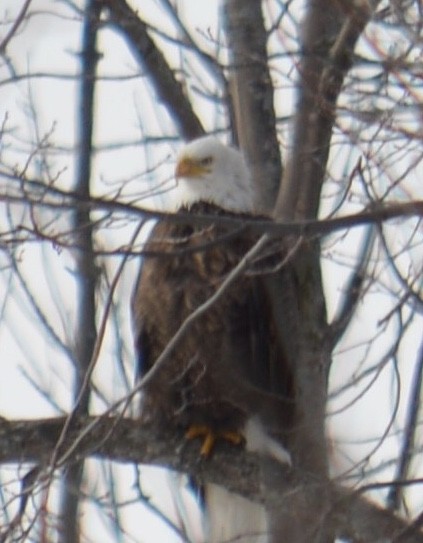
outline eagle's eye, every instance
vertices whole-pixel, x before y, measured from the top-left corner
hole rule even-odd
[[[213,160],[214,159],[210,156],[209,156],[207,157],[206,157],[200,161],[201,166],[210,166],[212,164]]]

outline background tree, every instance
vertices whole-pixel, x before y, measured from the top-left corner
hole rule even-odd
[[[84,3],[25,0],[2,8],[1,63],[2,122],[0,146],[1,339],[3,359],[0,437],[2,540],[112,541],[147,540],[150,524],[150,540],[196,540],[194,501],[183,491],[150,499],[158,480],[144,464],[159,464],[220,484],[267,505],[273,541],[334,541],[336,536],[352,541],[421,541],[419,404],[423,358],[421,343],[422,217],[421,185],[422,135],[422,11],[419,1],[281,1],[225,0],[217,20],[217,3],[202,4],[193,0],[128,3],[123,0],[88,0]],[[133,391],[132,349],[129,328],[129,297],[145,237],[143,225],[160,214],[151,211],[172,187],[172,157],[180,140],[198,136],[212,131],[241,146],[248,160],[263,210],[275,219],[252,227],[275,235],[290,253],[289,264],[266,279],[278,326],[276,334],[296,374],[296,424],[291,445],[295,468],[275,474],[251,455],[222,447],[210,462],[198,463],[196,445],[186,446],[178,434],[161,435],[131,418]],[[169,531],[145,519],[149,509]]]

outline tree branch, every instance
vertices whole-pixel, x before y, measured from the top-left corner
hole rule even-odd
[[[8,45],[24,21],[27,12],[31,4],[32,0],[25,0],[24,4],[16,18],[9,31],[0,43],[0,55],[5,55]]]
[[[74,337],[79,339],[75,342],[73,355],[75,376],[73,392],[74,412],[83,415],[88,414],[91,392],[88,375],[91,360],[97,340],[96,319],[96,305],[95,296],[97,280],[93,235],[93,229],[90,210],[76,207],[73,214],[74,234],[75,246],[81,249],[74,251],[77,279],[77,316]],[[76,160],[76,181],[75,192],[83,197],[90,198],[91,188],[91,175],[94,120],[96,74],[99,55],[97,49],[97,36],[101,10],[98,0],[87,0],[85,4],[84,22],[82,32],[81,77],[79,94],[78,137],[79,144]],[[64,473],[60,507],[60,515],[63,520],[63,529],[59,531],[60,543],[78,543],[80,539],[79,510],[80,494],[84,465],[83,461],[74,464]]]
[[[257,456],[225,443],[218,444],[212,458],[205,460],[199,457],[200,444],[184,439],[182,432],[169,428],[158,428],[156,424],[142,424],[137,420],[105,416],[99,417],[77,417],[69,425],[59,450],[55,452],[57,442],[67,421],[67,417],[36,420],[22,420],[10,421],[0,418],[0,463],[38,463],[48,470],[55,469],[87,457],[95,457],[125,463],[154,464],[190,474],[199,480],[218,484],[258,502],[263,500]],[[331,495],[332,507],[321,521],[331,525],[339,537],[347,537],[353,541],[372,542],[386,538],[390,539],[410,527],[407,523],[363,498],[360,492],[352,492],[325,481],[320,482],[301,471],[291,470],[285,466],[277,466],[284,474],[283,479],[284,483],[280,491],[281,495],[292,495],[299,487],[312,488],[320,487]],[[400,541],[412,543],[423,543],[423,533],[416,531]],[[58,460],[52,467],[50,461],[54,454]]]
[[[408,405],[404,433],[404,439],[402,444],[395,475],[395,480],[398,481],[405,479],[410,471],[410,467],[415,449],[416,440],[419,429],[419,415],[421,408],[422,387],[423,373],[423,343],[421,343],[417,360],[415,365]],[[401,486],[397,485],[393,485],[390,489],[387,498],[388,505],[391,509],[396,510],[400,507],[402,494]]]
[[[166,61],[162,53],[148,34],[146,25],[124,0],[101,0],[103,6],[108,9],[109,19],[112,26],[122,33],[140,63],[148,73],[149,79],[155,90],[159,99],[167,109],[170,116],[174,120],[178,132],[185,140],[191,140],[204,134],[204,130],[189,101],[183,91],[182,86],[175,76],[172,70]]]
[[[277,217],[286,220],[294,217],[303,219],[316,217],[320,200],[320,192],[325,176],[336,110],[336,103],[345,77],[352,65],[354,48],[356,43],[373,12],[370,2],[334,2],[329,10],[326,0],[313,0],[309,5],[303,28],[303,46],[304,52],[299,69],[299,94],[297,112],[294,122],[294,133],[291,156],[286,167],[275,211]],[[378,1],[373,1],[374,6]]]
[[[423,217],[423,200],[415,200],[410,202],[388,203],[376,203],[360,212],[329,219],[300,219],[292,221],[273,220],[261,217],[239,217],[223,215],[219,216],[219,224],[230,227],[248,227],[252,232],[261,233],[267,232],[274,236],[296,235],[305,237],[318,236],[325,236],[338,231],[367,224],[377,224],[394,219],[412,217]],[[94,210],[108,212],[122,212],[134,216],[139,216],[143,218],[164,219],[174,223],[186,223],[210,225],[216,222],[216,216],[196,215],[181,212],[177,213],[156,211],[120,201],[101,197],[84,197],[73,191],[63,190],[57,187],[48,186],[37,180],[22,179],[0,169],[0,176],[12,181],[16,181],[19,194],[8,191],[0,192],[0,201],[24,203],[48,209],[70,210],[78,206],[85,207]]]
[[[344,295],[342,301],[337,309],[336,314],[328,330],[328,339],[334,348],[347,329],[356,311],[356,307],[362,296],[362,290],[366,277],[370,257],[374,246],[375,236],[374,228],[370,228],[366,234],[362,244],[355,268],[349,279],[344,286]]]

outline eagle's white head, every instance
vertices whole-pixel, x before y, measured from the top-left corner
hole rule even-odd
[[[176,209],[202,201],[212,203],[226,210],[236,212],[252,212],[254,207],[254,194],[252,181],[247,166],[241,153],[235,149],[224,145],[215,136],[206,136],[195,140],[184,146],[178,156],[175,172],[177,186],[171,195]]]

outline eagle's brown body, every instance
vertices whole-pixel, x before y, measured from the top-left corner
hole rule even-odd
[[[273,333],[272,319],[268,312],[262,278],[258,272],[260,266],[256,265],[253,273],[243,273],[207,312],[194,321],[161,368],[143,392],[143,416],[159,421],[185,427],[195,424],[204,424],[214,429],[240,431],[248,417],[276,406],[286,412],[279,415],[289,417],[290,377],[282,362]],[[216,221],[212,226],[196,225],[194,221],[183,224],[163,220],[156,225],[145,248],[146,252],[133,300],[135,338],[140,373],[144,375],[155,362],[186,318],[213,295],[222,282],[254,243],[255,239],[246,229],[228,236],[230,228],[219,225],[219,214],[231,215],[214,205],[199,201],[190,208],[189,214],[216,214]],[[286,382],[286,391],[281,391],[289,403],[282,401],[279,407],[276,398],[269,392],[275,371],[279,374],[275,382]],[[287,373],[281,381],[280,371]]]

